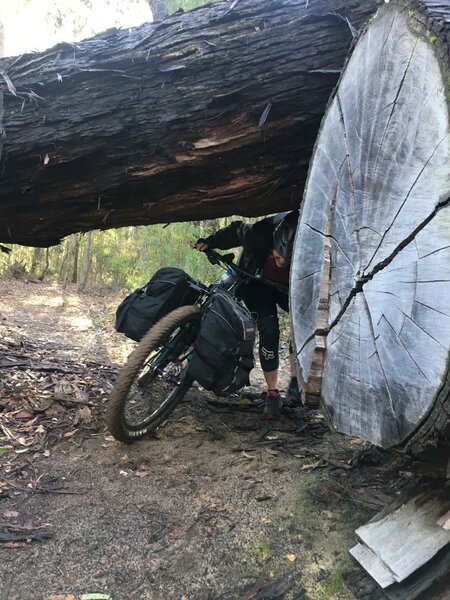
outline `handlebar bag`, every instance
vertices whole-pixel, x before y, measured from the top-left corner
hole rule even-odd
[[[193,351],[189,359],[189,371],[192,377],[202,386],[220,396],[234,393],[242,387],[249,384],[249,375],[254,365],[253,349],[255,341],[256,327],[255,322],[247,308],[230,293],[225,290],[219,290],[214,293],[202,318],[199,333],[195,342]]]
[[[172,267],[166,267],[157,271],[152,277],[147,284],[140,288],[136,289],[133,293],[126,297],[118,307],[116,313],[115,329],[136,341],[140,341],[151,327],[164,316],[176,308],[189,304],[193,304],[199,296],[200,292],[192,288],[190,284],[195,282],[187,273],[180,269]]]

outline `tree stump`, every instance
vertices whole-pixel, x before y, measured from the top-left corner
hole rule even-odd
[[[305,198],[294,251],[291,286],[292,325],[300,379],[305,394],[321,394],[321,405],[338,431],[367,440],[382,447],[422,448],[448,426],[450,407],[449,351],[450,345],[450,143],[448,91],[450,5],[425,2],[394,1],[383,6],[360,35],[325,114],[313,156],[305,192]]]

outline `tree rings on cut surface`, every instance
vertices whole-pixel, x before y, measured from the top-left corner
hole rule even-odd
[[[294,252],[291,280],[291,316],[300,377],[304,392],[321,394],[321,403],[336,429],[384,447],[404,445],[419,435],[423,441],[448,421],[449,399],[450,297],[450,140],[447,78],[448,74],[443,42],[421,24],[422,14],[399,2],[390,2],[378,11],[358,40],[325,115],[312,159]]]

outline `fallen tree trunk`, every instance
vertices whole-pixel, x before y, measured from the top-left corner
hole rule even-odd
[[[325,116],[312,161],[295,251],[292,285],[293,329],[304,393],[320,393],[323,407],[338,430],[385,447],[399,446],[419,450],[447,430],[450,412],[450,385],[449,364],[450,330],[450,132],[448,88],[450,5],[428,1],[410,3],[398,0],[383,6],[362,34],[346,67]]]
[[[78,44],[61,44],[45,52],[0,60],[0,123],[3,127],[0,173],[0,241],[39,246],[53,245],[69,233],[131,225],[210,218],[234,214],[259,215],[299,206],[312,149],[324,110],[356,31],[376,9],[377,0],[274,0],[269,3],[258,0],[241,0],[237,4],[225,2],[129,30],[112,30]]]

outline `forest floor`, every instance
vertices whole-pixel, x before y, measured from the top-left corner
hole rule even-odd
[[[318,409],[286,409],[279,421],[268,424],[260,418],[261,407],[254,402],[244,405],[237,399],[220,400],[195,387],[155,436],[126,446],[110,437],[103,420],[108,398],[117,370],[135,345],[113,330],[113,317],[119,298],[112,294],[96,293],[77,294],[74,290],[7,277],[1,281],[0,316],[0,598],[4,600],[79,600],[85,598],[161,600],[260,600],[265,599],[352,600],[351,584],[361,574],[347,553],[356,542],[355,530],[394,499],[409,473],[406,458],[379,450],[358,440],[331,432]],[[262,391],[260,373],[255,369],[251,387],[241,395]],[[375,594],[368,591],[365,597],[375,599]],[[284,368],[284,386],[288,376]]]

